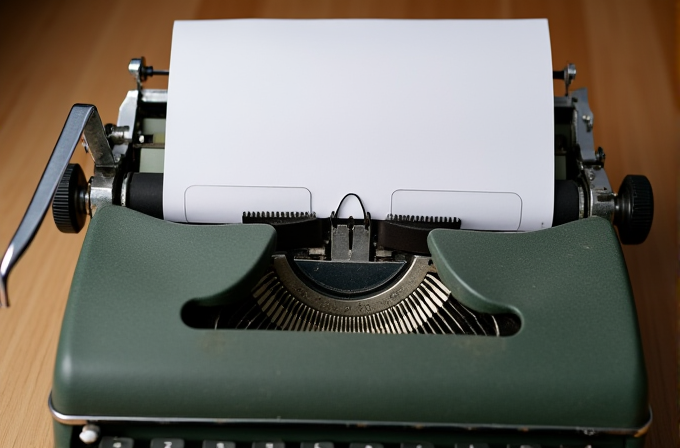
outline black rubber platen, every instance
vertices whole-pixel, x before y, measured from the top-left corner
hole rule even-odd
[[[127,207],[145,214],[159,219],[163,219],[163,173],[132,173],[127,188],[127,194],[126,205]]]
[[[553,226],[564,224],[579,219],[579,196],[577,183],[571,180],[555,180],[554,203]]]

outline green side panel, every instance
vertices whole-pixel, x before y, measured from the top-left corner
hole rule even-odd
[[[191,226],[166,223],[117,206],[100,210],[90,224],[72,286],[60,338],[52,397],[56,411],[70,415],[172,417],[442,423],[474,426],[639,428],[648,421],[646,382],[633,301],[618,242],[608,222],[587,220],[524,235],[453,231],[432,232],[429,244],[444,281],[468,304],[484,309],[509,309],[521,316],[523,329],[515,336],[502,338],[444,335],[391,335],[239,330],[189,329],[180,318],[181,309],[189,300],[242,300],[266,267],[274,242],[274,230],[267,226]]]
[[[495,352],[493,363],[509,374],[505,384],[532,390],[524,379],[534,376],[527,372],[523,379],[517,367],[542,372],[541,378],[534,378],[533,390],[540,390],[545,399],[567,405],[592,399],[591,410],[595,414],[615,416],[618,421],[640,426],[648,419],[645,371],[635,308],[624,259],[613,227],[603,218],[590,218],[546,230],[526,233],[506,233],[436,230],[430,233],[428,243],[441,279],[459,301],[473,309],[488,313],[511,312],[521,317],[522,323],[521,332],[507,339],[503,349]],[[465,367],[470,373],[488,377],[489,364],[476,363]],[[484,388],[479,392],[484,397],[490,389]],[[564,395],[566,390],[572,391],[571,398]],[[494,400],[490,395],[481,401]]]
[[[644,435],[640,437],[634,438],[630,438],[626,439],[626,441],[625,448],[644,448],[645,444],[645,440]]]
[[[71,448],[72,437],[73,433],[73,426],[62,424],[53,419],[53,428],[54,448]]]

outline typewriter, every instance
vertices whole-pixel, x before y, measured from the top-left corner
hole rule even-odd
[[[65,232],[78,232],[91,215],[64,317],[49,404],[56,447],[151,448],[361,448],[640,447],[651,421],[644,363],[634,303],[620,244],[641,244],[649,232],[653,214],[653,192],[645,176],[627,176],[615,194],[604,171],[605,153],[593,143],[593,120],[586,89],[568,91],[577,71],[572,64],[552,75],[566,86],[566,94],[554,98],[555,207],[552,228],[526,233],[460,231],[461,219],[401,216],[373,219],[369,210],[357,218],[307,214],[243,213],[243,225],[182,225],[162,220],[163,155],[168,91],[143,88],[149,76],[166,74],[137,57],[128,66],[137,83],[123,101],[117,123],[103,125],[95,106],[78,104],[72,108],[37,190],[2,262],[1,305],[9,306],[6,284],[10,270],[29,245],[50,205],[58,228]],[[81,141],[94,160],[94,173],[87,181],[80,167],[68,162]]]

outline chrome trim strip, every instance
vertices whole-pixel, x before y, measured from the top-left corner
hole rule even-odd
[[[519,432],[544,431],[574,432],[590,436],[601,434],[614,435],[628,435],[636,437],[643,437],[651,426],[652,418],[651,406],[649,410],[649,420],[640,428],[569,427],[553,426],[535,426],[531,425],[521,426],[501,425],[493,424],[473,426],[463,424],[445,423],[399,422],[340,420],[310,420],[276,419],[217,418],[161,417],[86,416],[62,414],[53,407],[51,392],[48,399],[48,406],[51,414],[56,421],[63,424],[77,426],[93,423],[122,423],[181,424],[233,425],[242,424],[260,424],[283,425],[287,424],[320,426],[321,425],[335,425],[344,427],[353,426],[364,428],[397,427],[419,429],[449,429],[473,431],[515,431]]]

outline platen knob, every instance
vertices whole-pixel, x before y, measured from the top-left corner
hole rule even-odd
[[[614,218],[614,224],[618,227],[620,240],[624,244],[639,244],[644,242],[651,228],[653,217],[654,206],[652,186],[647,178],[641,175],[627,175],[622,182],[616,200],[616,210]]]
[[[68,164],[68,165],[57,187],[52,204],[53,218],[57,227],[61,232],[68,233],[78,233],[84,225],[87,213],[84,194],[85,195],[87,184],[83,171],[79,164]]]

